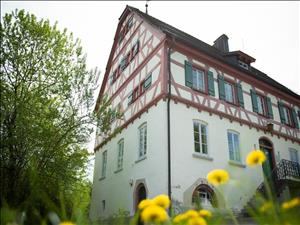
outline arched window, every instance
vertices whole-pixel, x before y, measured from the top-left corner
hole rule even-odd
[[[214,192],[209,186],[205,184],[201,184],[194,190],[192,198],[192,203],[195,204],[200,203],[204,208],[217,207],[217,203],[216,198]]]

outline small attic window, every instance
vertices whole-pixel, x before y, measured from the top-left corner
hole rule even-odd
[[[249,70],[249,65],[244,62],[239,60],[238,62],[239,66],[245,69]]]

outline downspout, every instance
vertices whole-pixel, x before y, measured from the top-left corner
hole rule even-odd
[[[170,107],[171,89],[171,70],[170,66],[171,52],[171,47],[170,45],[167,51],[168,59],[168,80],[167,99],[167,131],[168,155],[168,195],[171,201],[171,193],[172,195],[171,188],[171,144],[170,125]]]

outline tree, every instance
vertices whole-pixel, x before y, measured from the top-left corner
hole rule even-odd
[[[89,72],[86,67],[86,58],[78,40],[73,40],[73,36],[65,30],[59,31],[56,24],[52,27],[47,19],[38,21],[34,15],[17,10],[4,16],[0,26],[1,42],[1,71],[1,81],[0,86],[1,94],[0,116],[1,154],[1,206],[6,203],[11,207],[29,211],[28,209],[33,207],[38,210],[38,214],[42,217],[47,211],[56,209],[61,191],[65,193],[70,192],[84,179],[86,166],[89,154],[83,146],[87,141],[92,131],[91,125],[95,120],[93,112],[93,93],[96,87],[95,79],[99,74],[96,69]]]

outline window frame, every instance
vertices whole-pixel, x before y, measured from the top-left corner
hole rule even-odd
[[[287,105],[283,103],[282,105],[282,109],[285,117],[285,121],[287,122],[283,123],[286,125],[294,128],[295,126],[295,122],[292,115],[292,108]],[[287,112],[288,118],[286,118],[286,116],[285,112]]]
[[[101,174],[101,178],[105,178],[106,177],[107,163],[107,150],[105,150],[104,152],[103,150],[102,157],[102,161]]]
[[[241,157],[242,159],[241,155],[240,138],[240,133],[234,130],[227,130],[227,140],[228,146],[229,160],[235,162],[241,163],[242,162]],[[238,151],[236,151],[235,146],[236,148],[236,144],[234,142],[234,138],[232,138],[233,156],[233,158],[231,158],[231,154],[229,141],[229,134],[237,135],[238,139],[238,145],[237,143],[238,149]]]
[[[289,155],[290,161],[295,162],[299,164],[300,164],[299,155],[299,151],[297,149],[293,148],[289,148]],[[294,161],[292,159],[292,153],[291,155],[292,152],[296,154],[296,159],[298,160]]]
[[[147,124],[146,122],[142,124],[138,127],[138,159],[142,159],[142,158],[146,157],[147,153],[147,145],[148,147],[147,140],[148,140],[147,135],[148,131],[147,130]],[[143,140],[141,140],[141,132],[145,132],[143,134]]]
[[[230,80],[225,77],[224,78],[224,94],[225,96],[224,101],[230,104],[232,104],[236,106],[238,106],[237,92],[236,87],[236,83],[234,81]],[[233,102],[230,101],[226,99],[227,94],[226,93],[226,84],[228,84],[232,87],[231,91],[233,100]]]
[[[208,94],[208,85],[207,70],[204,69],[194,64],[192,64],[192,89],[199,92],[206,94]],[[203,80],[204,84],[203,83],[204,90],[196,88],[194,85],[194,71],[197,71],[202,72],[203,76]]]
[[[207,70],[204,68],[194,63],[191,63],[192,67],[192,90],[205,94],[209,95],[208,94],[208,79]],[[199,71],[203,73],[204,89],[204,90],[199,89],[195,88],[194,83],[194,70]]]
[[[257,100],[258,112],[256,112],[260,115],[265,116],[263,117],[268,117],[268,110],[266,96],[263,95],[257,92],[256,91],[256,96]],[[262,108],[262,112],[263,110],[262,114],[260,111],[259,113],[259,103],[258,99],[260,99],[262,104],[261,106]]]
[[[202,155],[209,156],[209,152],[208,135],[208,123],[205,122],[200,120],[194,119],[193,122],[193,137],[194,153],[200,154]],[[202,131],[201,126],[205,126],[206,135],[205,133],[206,139],[206,152],[205,154],[203,150]],[[198,126],[199,143],[199,152],[197,151],[196,150],[195,130],[195,124],[199,125]]]
[[[117,159],[117,170],[119,170],[123,169],[123,165],[124,149],[124,138],[123,138],[119,140],[118,143]],[[122,148],[119,147],[122,146]]]

